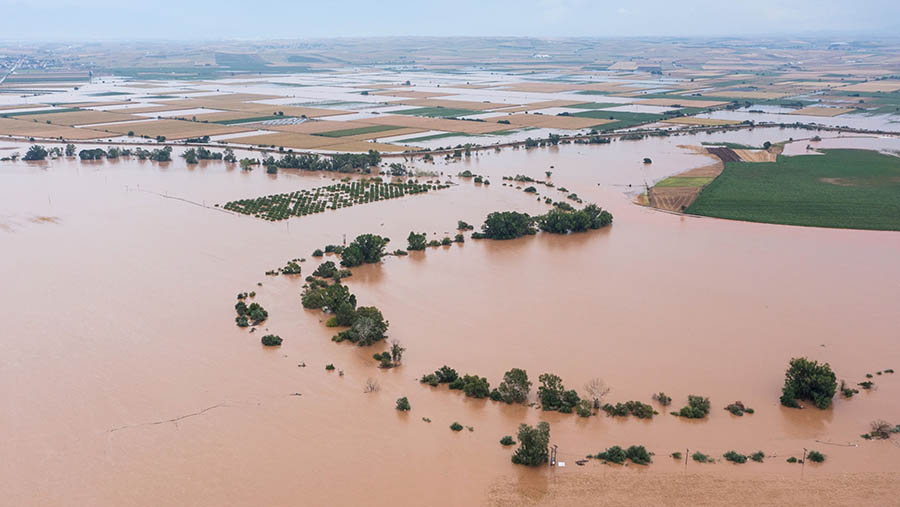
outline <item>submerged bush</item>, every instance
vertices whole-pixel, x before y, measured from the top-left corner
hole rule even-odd
[[[826,456],[820,452],[815,450],[811,450],[807,455],[807,459],[812,462],[819,463],[824,462]]]
[[[626,458],[626,453],[620,446],[612,446],[604,451],[600,452],[593,456],[595,459],[602,460],[617,464],[623,464]]]
[[[763,462],[765,457],[765,453],[762,451],[757,451],[749,456],[752,461],[757,462]]]
[[[734,463],[741,464],[745,463],[747,460],[747,456],[743,455],[732,450],[727,452],[723,456],[726,460]]]
[[[827,363],[821,365],[816,361],[805,358],[795,358],[790,361],[789,369],[786,371],[784,384],[780,401],[786,407],[799,408],[798,400],[810,400],[817,408],[824,409],[829,407],[836,392],[837,386],[836,376]]]
[[[652,395],[652,399],[658,402],[663,406],[667,406],[671,404],[672,398],[666,395],[664,392],[661,391]]]
[[[693,395],[688,395],[688,405],[681,408],[677,414],[682,417],[696,419],[703,418],[709,413],[710,407],[709,399],[701,396]]]
[[[270,334],[262,337],[261,340],[262,345],[267,346],[279,346],[282,344],[282,340],[279,336]]]
[[[396,409],[399,411],[409,411],[411,408],[410,404],[407,398],[406,397],[402,397],[396,400]]]
[[[457,432],[462,430],[463,428],[463,426],[457,422],[453,422],[450,426],[450,429],[453,431]]]
[[[548,462],[549,452],[550,424],[546,422],[539,422],[535,427],[525,424],[521,424],[519,428],[518,435],[519,447],[511,458],[513,463],[531,466],[538,466]]]
[[[601,408],[610,416],[626,416],[630,414],[642,419],[648,419],[654,417],[652,416],[658,413],[649,405],[638,401],[630,401],[623,403],[618,403],[614,405],[607,403]]]
[[[517,442],[510,436],[509,435],[502,437],[500,440],[501,445],[506,446],[513,445]]]
[[[734,415],[743,417],[744,413],[753,414],[754,410],[752,408],[746,407],[741,401],[737,401],[733,403],[726,406],[725,409]]]
[[[697,462],[702,463],[707,463],[712,461],[712,460],[709,456],[697,451],[692,454],[692,459]]]
[[[487,216],[483,225],[481,233],[473,233],[472,237],[476,239],[482,238],[503,240],[517,238],[526,235],[532,235],[536,233],[534,226],[534,219],[526,213],[522,213],[511,211],[504,212],[492,212]]]

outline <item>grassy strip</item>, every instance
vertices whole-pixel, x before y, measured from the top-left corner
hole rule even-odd
[[[313,134],[318,136],[334,138],[373,133],[394,130],[404,128],[404,127],[389,125],[373,125],[373,126],[349,129],[337,130]]]
[[[707,142],[703,141],[700,145],[706,146],[719,147],[723,147],[732,149],[759,150],[764,148],[760,147],[748,145],[738,143],[726,142]]]
[[[5,113],[0,114],[0,117],[12,117],[33,115],[46,114],[66,113],[69,112],[82,111],[82,109],[74,108],[61,108],[59,109],[51,109],[33,110],[17,112]]]
[[[421,108],[398,111],[393,111],[392,114],[399,114],[421,116],[427,117],[450,118],[479,114],[482,112],[479,111],[457,108],[433,107],[425,107]]]
[[[695,201],[686,211],[693,214],[758,222],[811,226],[885,230],[900,230],[900,159],[873,151],[859,150],[825,150],[823,155],[779,156],[776,162],[762,163],[728,162],[722,174],[704,189]]]
[[[711,177],[685,177],[674,176],[665,179],[659,182],[654,186],[655,188],[672,187],[701,187],[710,183],[715,178]]]
[[[90,96],[100,97],[109,96],[127,95],[131,95],[133,93],[128,92],[106,91],[105,92],[91,93]]]

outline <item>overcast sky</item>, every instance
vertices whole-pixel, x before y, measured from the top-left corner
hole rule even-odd
[[[447,36],[458,35],[471,36],[488,35],[552,37],[569,36],[591,36],[604,37],[660,35],[695,36],[766,35],[801,35],[816,32],[840,32],[860,35],[900,35],[900,0],[521,0],[460,0],[446,1],[352,0],[286,1],[256,0],[159,0],[148,2],[97,0],[0,0],[0,40],[212,39],[253,39],[423,35]]]

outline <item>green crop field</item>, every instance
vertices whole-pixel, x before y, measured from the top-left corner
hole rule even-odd
[[[313,135],[334,138],[365,134],[394,130],[404,128],[399,126],[385,125],[373,125],[373,126],[349,129],[337,130],[318,133]]]
[[[424,108],[419,108],[397,111],[393,111],[392,114],[399,114],[443,118],[454,118],[462,116],[474,115],[482,112],[479,111],[457,108],[433,107],[422,107]]]
[[[824,155],[778,156],[777,162],[765,163],[727,162],[722,174],[706,187],[687,209],[687,213],[731,219],[782,224],[861,229],[900,230],[900,157],[863,150],[823,150]]]
[[[676,176],[667,178],[657,183],[654,187],[701,187],[713,181],[714,177],[682,177]]]
[[[643,124],[654,123],[667,117],[663,115],[651,113],[640,113],[597,110],[590,110],[573,114],[572,116],[607,120],[611,119],[616,121],[594,127],[598,131],[606,131],[631,127]]]

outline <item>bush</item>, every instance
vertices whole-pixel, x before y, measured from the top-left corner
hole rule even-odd
[[[713,461],[709,456],[698,451],[692,454],[692,459],[700,463],[707,463]]]
[[[320,249],[316,249],[312,254],[313,257],[322,257],[324,254],[322,250]]]
[[[327,364],[325,367],[326,371],[333,371],[335,368],[333,364]]]
[[[236,317],[236,325],[239,327],[247,327],[249,326],[249,322],[246,316],[242,315],[240,315]]]
[[[434,387],[440,384],[439,383],[437,376],[434,374],[428,374],[423,376],[420,379],[420,383],[426,383]]]
[[[756,462],[760,462],[760,463],[764,461],[765,453],[762,451],[757,451],[749,456],[752,461]]]
[[[468,230],[473,230],[474,226],[471,225],[464,221],[460,220],[457,225],[457,230],[463,231]]]
[[[798,400],[809,400],[818,408],[825,409],[830,406],[837,388],[836,376],[828,363],[819,365],[817,361],[812,361],[805,358],[793,358],[785,375],[785,380],[780,401],[786,407],[799,408]]]
[[[821,463],[825,461],[825,455],[815,450],[811,450],[807,455],[807,459],[812,462]]]
[[[480,377],[476,375],[469,375],[467,374],[461,379],[463,384],[462,389],[466,396],[481,399],[490,396],[490,388],[488,380],[484,377]]]
[[[553,374],[545,374],[539,375],[539,381],[541,385],[538,389],[538,398],[540,402],[542,410],[554,410],[566,413],[571,413],[580,400],[576,392],[573,390],[566,391],[561,378]]]
[[[442,237],[441,244],[443,246],[447,246],[451,245],[452,241],[449,237],[444,237],[443,239]]]
[[[591,229],[599,229],[612,223],[612,215],[608,212],[593,204],[588,205],[584,209],[576,211],[569,205],[561,206],[566,203],[558,203],[557,207],[546,214],[536,217],[536,223],[541,230],[549,233],[566,234],[572,232],[582,232]]]
[[[595,459],[602,460],[610,462],[617,464],[623,464],[626,458],[626,453],[621,447],[617,446],[613,446],[602,452],[598,452],[594,457]]]
[[[799,460],[795,457],[789,457],[786,461],[786,462],[791,463],[797,463],[798,461]]]
[[[531,466],[538,466],[548,462],[549,450],[550,427],[548,422],[539,422],[535,427],[525,424],[521,424],[519,428],[518,435],[519,447],[513,455],[511,459],[513,463]]]
[[[754,410],[752,408],[746,407],[741,401],[737,401],[733,403],[726,406],[725,409],[737,416],[743,416],[744,413],[753,414]]]
[[[313,271],[312,275],[317,277],[324,278],[332,278],[337,272],[337,267],[333,261],[326,261],[320,265]]]
[[[462,243],[465,242],[465,239],[463,234],[459,233],[457,234],[456,234],[454,238],[454,242],[458,243]]]
[[[434,373],[439,383],[450,383],[458,379],[458,374],[456,370],[446,365],[444,365]]]
[[[672,398],[668,396],[663,392],[659,392],[652,395],[652,399],[658,402],[663,406],[667,406],[671,404]]]
[[[513,439],[513,437],[507,435],[507,436],[502,437],[500,440],[501,445],[506,446],[513,445],[517,442]]]
[[[683,456],[682,453],[678,452],[674,452],[670,455],[673,459],[677,460],[681,460]]]
[[[425,233],[417,234],[411,231],[407,239],[408,241],[408,245],[407,250],[412,251],[418,251],[426,249],[426,237]]]
[[[282,344],[282,340],[279,336],[270,334],[268,335],[264,335],[261,340],[262,345],[267,346],[279,346]]]
[[[709,399],[701,396],[693,395],[688,395],[688,405],[681,408],[677,415],[687,418],[697,419],[705,417],[709,413],[710,407]]]
[[[358,236],[342,251],[341,266],[350,267],[358,266],[365,263],[378,263],[384,255],[384,250],[388,240],[382,236],[371,234],[363,234]]]
[[[463,428],[463,426],[457,422],[453,422],[450,426],[450,429],[453,431],[457,432],[462,430]]]
[[[590,417],[592,414],[592,404],[588,399],[583,399],[578,402],[575,408],[576,414],[581,417]]]
[[[646,465],[652,462],[651,453],[648,452],[644,446],[631,445],[625,452],[625,456],[634,463],[640,465]]]
[[[723,456],[726,460],[738,464],[744,464],[747,460],[747,456],[743,455],[732,450],[727,452]]]
[[[400,411],[409,411],[411,407],[409,402],[407,398],[406,397],[402,397],[396,400],[396,409]]]
[[[614,405],[607,403],[601,408],[610,416],[618,416],[622,417],[627,416],[630,414],[642,419],[648,419],[653,417],[657,413],[650,405],[637,401],[629,401],[625,403],[618,403]]]

